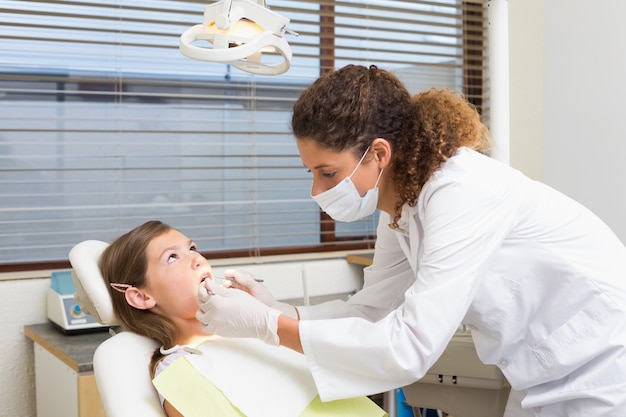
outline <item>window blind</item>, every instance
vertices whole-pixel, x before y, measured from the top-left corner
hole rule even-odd
[[[429,87],[449,87],[463,92],[487,115],[484,5],[453,0],[414,1],[388,0],[321,1],[305,0],[267,0],[271,9],[291,19],[289,27],[300,35],[286,35],[294,54],[290,71],[275,77],[247,74],[228,65],[194,61],[183,56],[178,49],[179,36],[187,28],[202,21],[203,7],[211,1],[139,0],[66,0],[62,1],[0,1],[0,219],[0,272],[63,265],[72,246],[84,239],[110,240],[149,219],[160,219],[190,236],[209,257],[249,256],[373,247],[377,215],[350,224],[336,224],[322,215],[310,196],[311,176],[302,166],[289,126],[292,105],[302,90],[323,72],[349,64],[377,65],[395,72],[413,93]]]

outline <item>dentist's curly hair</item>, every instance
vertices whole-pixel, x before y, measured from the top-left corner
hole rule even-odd
[[[338,70],[324,74],[303,92],[294,106],[291,124],[292,131],[297,140],[314,141],[318,146],[337,152],[350,150],[358,159],[375,138],[385,138],[392,146],[392,158],[389,169],[399,199],[390,227],[397,228],[403,204],[415,205],[422,187],[435,171],[463,145],[486,154],[491,150],[491,140],[488,130],[480,121],[480,116],[474,107],[460,94],[448,89],[431,89],[411,97],[403,83],[394,75],[373,65],[369,67],[349,65]]]

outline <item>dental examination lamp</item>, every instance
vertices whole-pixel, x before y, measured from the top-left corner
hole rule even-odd
[[[205,7],[203,22],[188,29],[180,36],[180,51],[187,57],[198,60],[230,64],[239,69],[253,74],[270,75],[277,75],[286,72],[290,66],[292,54],[290,47],[284,37],[285,32],[298,35],[286,28],[290,20],[266,8],[265,0],[258,0],[257,4],[249,0],[222,0]],[[279,54],[283,59],[279,62],[262,62],[262,53]],[[197,46],[198,41],[208,41],[212,47]]]

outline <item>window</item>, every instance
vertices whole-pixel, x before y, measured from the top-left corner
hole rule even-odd
[[[481,107],[484,101],[484,15],[482,3],[441,0],[426,1],[408,0],[268,0],[271,9],[291,19],[290,28],[300,36],[286,35],[294,54],[291,70],[281,76],[267,77],[244,73],[227,65],[193,61],[178,52],[179,34],[202,19],[205,2],[165,0],[69,0],[62,2],[36,1],[4,1],[0,17],[0,191],[0,271],[64,266],[70,247],[84,239],[110,240],[148,219],[160,219],[195,239],[201,249],[216,257],[365,248],[373,245],[377,215],[356,223],[336,224],[324,217],[310,197],[310,175],[302,166],[289,126],[291,108],[301,91],[323,72],[349,63],[372,64],[395,71],[413,93],[429,87],[450,87],[463,92]]]

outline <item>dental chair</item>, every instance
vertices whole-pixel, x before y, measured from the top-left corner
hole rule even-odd
[[[159,402],[157,393],[152,385],[149,373],[149,364],[152,354],[158,346],[156,341],[129,331],[119,331],[96,348],[93,359],[94,374],[97,386],[107,417],[165,417]],[[88,240],[79,243],[70,250],[69,258],[72,268],[72,276],[76,290],[74,296],[83,311],[91,315],[100,323],[112,327],[119,326],[119,322],[113,311],[111,300],[98,266],[99,257],[108,244],[98,240]]]
[[[421,408],[438,409],[456,417],[502,417],[510,387],[499,370],[494,366],[483,365],[477,357],[470,333],[457,333],[442,356],[423,379],[403,388],[406,399],[406,404],[416,409]],[[149,364],[152,354],[158,346],[156,341],[129,331],[120,331],[104,342],[96,350],[93,358],[94,376],[107,417],[165,417],[149,374]],[[98,266],[99,257],[108,244],[102,241],[88,240],[75,245],[68,255],[72,268],[72,277],[76,288],[75,299],[83,311],[91,315],[100,323],[112,327],[119,326],[119,322],[114,313],[111,300]],[[386,405],[391,417],[396,417],[395,406]]]

